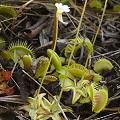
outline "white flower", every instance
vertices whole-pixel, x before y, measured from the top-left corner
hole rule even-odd
[[[57,8],[57,14],[56,14],[59,21],[63,23],[64,24],[68,24],[65,22],[63,22],[62,13],[65,12],[69,12],[71,10],[68,8],[71,8],[66,5],[62,5],[62,3],[56,3],[55,5]]]
[[[69,12],[71,10],[68,8],[71,8],[66,5],[62,5],[62,3],[56,3],[55,6],[56,6],[58,11],[62,13],[65,12]]]

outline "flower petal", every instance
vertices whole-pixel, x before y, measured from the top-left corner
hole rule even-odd
[[[71,8],[66,5],[63,5],[64,12],[69,12],[71,10],[68,8]]]
[[[69,12],[71,10],[68,8],[71,8],[66,5],[62,5],[62,3],[56,3],[55,6],[56,6],[58,11],[62,13],[63,12]]]
[[[58,20],[64,24],[68,24],[68,23],[63,21],[62,14],[63,13],[57,13],[57,16]]]

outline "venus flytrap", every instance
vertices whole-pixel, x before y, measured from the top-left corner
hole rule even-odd
[[[30,55],[24,55],[22,59],[24,66],[24,70],[29,71],[31,66],[32,66],[32,59]]]
[[[84,70],[85,72],[84,78],[85,77],[89,75],[89,73],[88,69],[83,66],[84,65],[76,64],[72,64],[69,69],[69,72],[73,75],[77,77],[80,77],[81,78],[83,74]]]
[[[57,6],[55,6],[59,9],[56,12],[55,16],[56,20],[55,25],[57,25],[55,28],[56,32],[55,33],[54,43],[52,47],[53,51],[49,49],[47,54],[50,58],[49,62],[45,68],[46,68],[43,75],[42,70],[35,71],[37,72],[36,74],[39,72],[41,75],[35,75],[38,76],[35,78],[42,77],[42,79],[40,87],[38,91],[38,96],[37,94],[36,98],[28,98],[28,102],[31,103],[25,107],[22,108],[28,111],[30,116],[33,116],[30,118],[39,119],[47,119],[51,117],[53,120],[57,119],[59,120],[60,119],[59,114],[61,111],[57,110],[59,109],[58,106],[57,106],[60,100],[63,90],[67,90],[65,91],[72,89],[73,93],[72,104],[76,103],[77,101],[81,99],[82,103],[88,102],[92,101],[92,110],[97,113],[101,111],[105,106],[107,102],[108,98],[108,92],[106,86],[103,86],[97,87],[96,83],[97,85],[99,80],[96,80],[98,77],[95,79],[95,74],[89,81],[89,77],[87,80],[87,76],[89,76],[89,74],[88,70],[86,70],[88,60],[87,58],[86,65],[84,66],[78,65],[75,68],[76,65],[70,65],[73,66],[73,67],[69,67],[70,63],[71,63],[71,59],[74,52],[75,46],[77,42],[78,36],[79,31],[86,5],[87,1],[87,0],[85,2],[85,3],[83,11],[79,25],[77,33],[71,53],[70,58],[68,63],[67,68],[66,68],[62,70],[62,68],[61,64],[59,60],[59,56],[56,55],[54,51],[55,51],[56,44],[57,40],[58,24],[58,20],[62,22],[64,24],[62,17],[62,13],[63,11],[61,7],[63,5]],[[56,104],[54,99],[52,102],[47,100],[44,96],[44,95],[39,94],[40,89],[44,80],[46,77],[47,71],[51,61],[52,61],[56,70],[60,75],[59,76],[59,80],[62,88],[57,102]],[[88,59],[91,54],[93,49],[94,42],[93,45],[88,45],[90,48],[90,52],[88,53]],[[79,81],[77,83],[76,78],[77,77],[79,77]],[[74,69],[73,68],[75,69],[71,72],[70,71],[70,69]],[[91,83],[91,79],[92,80],[94,79],[93,83]],[[73,72],[75,70],[77,71],[79,71],[75,73]],[[40,69],[44,68],[44,64],[41,68]],[[98,100],[99,96],[102,99]],[[80,75],[76,74],[78,73],[82,73]],[[62,74],[63,72],[64,70],[64,74]],[[61,13],[60,10],[62,11]],[[39,61],[38,63],[39,66],[39,64]],[[39,69],[39,67],[38,65],[38,68]],[[78,69],[81,68],[83,69]],[[69,72],[70,74],[67,73]]]
[[[56,103],[56,102],[53,98],[49,97],[49,100],[44,97],[46,94],[47,93],[42,93],[38,95],[34,98],[30,97],[27,98],[27,101],[30,103],[19,107],[19,108],[17,109],[22,110],[22,109],[28,112],[30,117],[32,118],[30,119],[39,120],[45,120],[49,119],[56,120],[61,120],[61,118],[59,114],[62,112],[64,111],[65,112],[67,112],[69,111],[62,106],[62,110],[64,110],[62,111],[61,110],[59,107],[60,106],[58,106],[54,108],[54,107]]]
[[[36,65],[37,65],[36,73],[35,74],[35,78],[42,77],[45,75],[46,75],[48,68],[49,63],[50,63],[48,59],[46,57],[42,56],[40,57],[39,58]]]
[[[53,55],[51,60],[56,70],[59,70],[61,67],[61,61],[59,57],[55,51],[54,53],[53,50],[49,49],[47,49],[47,54],[49,58],[51,57],[52,53],[53,52]]]
[[[98,33],[100,29],[100,25],[101,26],[104,15],[107,5],[107,0],[105,0],[105,3],[102,15],[101,20],[98,27],[96,34],[94,38],[92,46],[93,45],[94,46]],[[91,55],[92,51],[92,47],[91,45],[90,51],[89,51],[87,59],[85,65],[85,69],[87,67],[88,61]],[[83,80],[84,77],[85,71],[82,77]],[[76,41],[77,41],[77,40],[76,39]]]
[[[62,13],[64,12],[68,12],[69,11],[67,6],[62,6],[62,4],[58,3],[57,5],[56,3],[56,8],[57,8],[55,12],[54,25],[53,41],[52,46],[52,50],[53,48],[52,53],[49,49],[48,54],[48,56],[50,52],[50,58],[49,63],[47,67],[47,70],[52,60],[52,56],[53,57],[56,46],[57,41],[58,27],[58,20],[59,20],[64,23],[62,17]],[[38,93],[38,95],[41,88],[43,82],[46,74],[45,73],[41,82],[41,84],[39,88]],[[59,101],[55,104],[57,105],[58,104],[60,99],[57,100]],[[54,64],[56,68],[57,70],[57,66]],[[59,70],[59,67],[58,68]]]
[[[99,98],[100,96],[101,103],[104,101],[106,102],[102,104],[105,104],[100,106],[102,107],[99,106],[100,105],[99,102],[95,102],[95,104],[93,99],[91,99],[93,104],[95,105],[92,106],[92,110],[97,113],[101,111],[105,106],[107,102],[108,98],[108,92],[106,89],[101,95],[101,92],[99,97],[97,93],[97,98]],[[100,28],[103,18],[106,8],[107,4],[107,0],[105,0],[105,3],[102,15],[101,20],[98,27],[96,34],[93,41],[93,47],[94,45],[94,44],[96,40],[98,33],[100,29]],[[85,65],[85,69],[87,66],[87,64],[90,56],[92,52],[92,50],[90,47],[90,51],[89,51],[87,59]],[[93,88],[91,93],[93,97],[94,98],[95,98],[94,89]],[[85,72],[84,72],[82,76],[82,80],[83,80]],[[96,103],[98,103],[98,105],[100,108],[98,108]],[[104,100],[103,99],[104,97]]]
[[[62,21],[60,20],[62,20],[60,15],[59,12],[61,11],[55,11],[54,25],[53,41],[52,48],[54,50],[50,51],[52,50],[48,50],[48,55],[51,55],[49,56],[50,58],[49,63],[47,64],[45,72],[43,76],[42,77],[41,83],[39,88],[37,96],[39,95],[40,90],[45,78],[47,71],[52,60],[54,60],[54,57],[56,61],[56,56],[54,52],[56,47],[57,40],[58,28],[58,20]],[[55,109],[59,106],[57,106],[56,105],[58,105],[59,101],[58,99],[58,101],[55,106],[54,106],[54,110]],[[55,63],[54,65],[56,69],[59,69],[61,67],[57,67]],[[56,118],[53,116],[52,118],[53,120],[55,119],[59,119],[61,118]],[[35,77],[37,78],[40,76]],[[58,116],[57,113],[56,115]],[[62,16],[62,13],[61,14]]]
[[[89,79],[90,75],[82,80],[81,78],[78,82],[76,81],[73,82],[72,80],[67,77],[66,78],[65,82],[64,83],[64,89],[62,90],[67,91],[71,90],[73,91],[72,104],[74,104],[78,101],[80,100],[80,103],[87,103],[92,101],[92,111],[93,111],[97,113],[101,111],[105,106],[108,100],[108,91],[106,86],[104,85],[99,85],[98,83],[101,79],[102,76],[101,75],[99,79],[98,77],[99,75],[98,73],[96,78],[94,75],[90,81]],[[61,74],[57,77],[59,77],[59,82],[60,80],[59,84],[61,85],[62,88],[63,85],[64,75]],[[80,75],[79,77],[81,77]],[[76,74],[77,76],[77,73]]]
[[[88,93],[90,98],[92,102],[92,111],[96,112],[97,113],[98,113],[104,108],[107,103],[108,99],[108,90],[106,86],[104,85],[100,86],[100,85],[97,84],[99,83],[93,83],[95,82],[92,83],[88,86],[86,88],[87,93]]]
[[[19,58],[25,56],[23,55],[27,55],[30,54],[32,58],[34,58],[34,54],[33,50],[31,46],[28,46],[26,42],[16,41],[18,42],[14,42],[9,45],[8,49],[9,55],[10,53],[12,57],[15,51],[16,53],[17,54]]]
[[[84,47],[87,53],[89,53],[89,52],[91,48],[91,54],[95,53],[94,52],[93,49],[93,45],[92,44],[88,38],[85,38],[85,42]],[[83,42],[83,37],[78,37],[77,40],[77,47],[76,45],[73,53],[74,57],[75,56],[77,51],[79,50],[80,47],[81,49]],[[66,58],[67,56],[68,52],[70,54],[73,48],[73,45],[69,44],[68,44],[65,49],[65,53],[64,54]],[[75,41],[75,39],[71,40],[70,42],[74,43]]]
[[[75,47],[76,45],[79,32],[80,27],[82,22],[82,20],[84,13],[87,3],[87,0],[86,0],[84,6],[83,10],[79,24],[76,36],[74,45],[69,59],[67,67],[64,78],[62,88],[59,96],[58,101],[59,102],[62,95],[62,93],[64,89],[64,85],[66,77],[69,67],[70,63],[71,63],[71,59],[74,52]]]
[[[17,61],[20,65],[20,66],[28,72],[29,71],[31,66],[32,66],[32,61],[33,63],[32,59],[34,58],[34,52],[31,45],[27,45],[27,42],[24,42],[19,41],[11,43],[8,47],[8,49],[6,52],[5,50],[1,52],[0,51],[0,55],[4,58],[8,60],[12,59],[15,64],[16,62]]]
[[[103,69],[104,70],[108,70],[107,69],[111,70],[113,67],[112,63],[108,60],[106,59],[101,59],[97,61],[94,66],[94,71],[98,73],[101,73]]]
[[[59,80],[59,83],[62,88],[64,82],[64,86],[63,90],[66,91],[72,90],[73,94],[72,100],[72,104],[75,104],[78,100],[81,103],[85,103],[92,102],[92,111],[96,112],[97,113],[101,111],[105,106],[108,100],[108,91],[106,86],[104,85],[99,85],[98,82],[104,80],[104,77],[93,71],[91,70],[89,73],[88,69],[83,66],[79,64],[73,64],[69,67],[69,71],[74,77],[74,79],[72,79],[71,75],[68,75],[67,73],[65,81],[64,80],[65,73],[63,74],[62,70],[65,66],[60,67],[63,68],[59,70],[56,71],[61,75],[58,76]],[[101,71],[104,70],[104,67],[101,65],[98,64],[101,60],[98,60],[94,66],[95,68],[97,64],[98,66],[98,67]],[[106,68],[108,68],[113,65],[112,64],[110,61],[106,60],[104,61],[108,61],[105,63],[102,59],[101,64],[102,64],[103,61],[105,66],[107,65],[108,67]],[[82,79],[82,75],[85,70],[84,79]],[[109,62],[109,67],[108,65]],[[77,79],[79,80],[76,80]]]
[[[58,78],[52,75],[46,75],[44,79],[44,80],[43,84],[47,84],[53,81],[56,81]],[[38,78],[38,80],[41,84],[42,79],[43,78]]]
[[[18,62],[23,69],[25,66],[25,70],[27,70],[28,71],[30,67],[32,62],[31,59],[32,58],[28,58],[30,57],[26,55],[30,55],[33,59],[34,57],[34,53],[32,47],[29,45],[28,47],[27,42],[16,41],[18,42],[14,42],[10,44],[7,51],[2,51],[0,54],[2,56],[8,60],[12,59],[14,63],[17,61],[18,61]],[[22,59],[23,57],[23,61]],[[28,63],[29,61],[29,65]]]
[[[64,91],[67,91],[72,90],[73,91],[72,104],[75,104],[80,98],[80,97],[84,96],[82,97],[87,97],[87,94],[85,90],[84,86],[90,83],[88,80],[81,81],[81,79],[79,82],[75,81],[74,82],[70,79],[67,77],[66,78],[66,79],[64,83]],[[58,77],[59,77],[59,83],[61,86],[62,88],[64,77],[65,76],[60,74]]]

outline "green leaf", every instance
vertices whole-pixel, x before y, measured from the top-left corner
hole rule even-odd
[[[112,63],[108,60],[106,59],[101,59],[97,61],[94,66],[94,71],[98,73],[101,73],[103,69],[104,70],[108,70],[107,69],[111,70],[113,67]]]
[[[85,71],[84,77],[88,76],[89,74],[89,73],[88,69],[83,66],[84,65],[76,64],[72,64],[69,69],[69,72],[73,75],[77,77],[80,77],[80,79]]]
[[[65,75],[65,73],[67,68],[64,66],[62,66],[60,70],[56,70],[57,72],[63,75]],[[66,76],[73,80],[74,82],[75,77],[68,71]]]
[[[51,3],[51,5],[50,4],[45,6],[47,7],[45,8],[52,10],[56,9],[55,8],[55,5],[54,7]]]
[[[98,0],[94,0],[88,5],[92,8],[102,8],[102,2]]]
[[[82,103],[89,103],[91,101],[89,97],[85,97],[81,99],[80,102],[80,103],[84,104]]]
[[[64,89],[66,87],[73,86],[74,84],[74,82],[67,77],[66,77],[64,85]],[[61,87],[63,85],[64,75],[59,75],[59,80],[60,82],[59,83]]]
[[[9,6],[6,5],[6,7],[0,7],[0,14],[7,18],[11,18],[15,16],[16,14],[16,13],[14,9],[9,7]]]
[[[65,49],[65,54],[64,52],[65,57],[68,57],[67,54],[72,52],[73,46],[73,45],[68,44]],[[74,55],[75,56],[77,51],[80,47],[81,46],[76,46],[74,50],[73,56]]]
[[[24,55],[22,59],[24,65],[24,69],[27,71],[29,71],[32,64],[32,60],[31,60],[30,56],[26,55]]]
[[[51,56],[53,51],[53,53],[52,60],[51,60],[56,70],[59,70],[61,67],[61,61],[57,53],[55,52],[51,49],[47,49],[47,54],[50,59]]]
[[[120,12],[120,5],[115,5],[113,9],[113,11]]]
[[[35,74],[35,78],[41,77],[45,76],[44,75],[47,71],[49,63],[49,60],[45,57],[42,56],[38,59],[37,64],[37,68],[39,69],[37,69]]]
[[[98,113],[104,108],[107,103],[108,99],[108,90],[106,86],[105,85],[101,86],[97,85],[99,84],[92,83],[91,84],[88,89],[88,93],[90,98],[92,102],[92,111],[96,112],[97,113]]]
[[[68,5],[69,4],[69,0],[61,0],[61,3],[64,5]]]

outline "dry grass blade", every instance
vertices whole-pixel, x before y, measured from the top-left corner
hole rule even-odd
[[[15,21],[16,21],[19,14],[24,8],[32,2],[35,0],[29,0],[29,1],[25,3],[25,4],[21,6],[16,15],[14,18],[12,25],[11,32],[11,36],[12,38],[13,27],[14,29]]]
[[[27,102],[23,100],[22,100],[20,95],[12,95],[10,96],[0,97],[0,101],[5,102],[10,102],[14,103],[25,104]]]
[[[82,14],[79,10],[77,6],[76,6],[72,0],[69,1],[69,2],[77,11],[80,15]],[[95,24],[94,24],[84,15],[83,17],[93,26],[96,31],[98,28]],[[100,32],[101,32],[101,31],[100,30]]]
[[[66,14],[71,18],[76,21],[78,21],[75,17],[68,13]],[[95,32],[96,32],[96,30],[92,28],[87,25],[85,25],[87,28]]]

